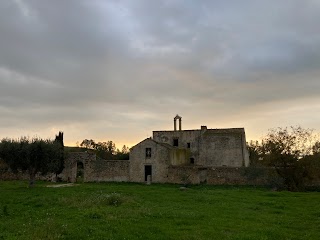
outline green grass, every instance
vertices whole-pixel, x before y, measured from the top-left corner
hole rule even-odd
[[[295,239],[320,239],[320,192],[299,193],[285,192],[274,192],[262,188],[215,186],[194,186],[185,191],[181,191],[178,185],[163,185],[154,184],[149,186],[140,184],[121,183],[86,183],[71,187],[59,188],[47,188],[44,182],[38,183],[35,188],[27,188],[28,183],[20,181],[1,181],[0,186],[0,239],[167,239]]]

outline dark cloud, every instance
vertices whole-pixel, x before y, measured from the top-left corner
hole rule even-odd
[[[5,0],[0,2],[0,107],[1,113],[0,127],[3,137],[28,132],[49,135],[55,130],[68,130],[67,139],[71,143],[87,137],[112,139],[130,143],[141,140],[154,129],[171,127],[171,119],[177,112],[184,116],[186,127],[194,128],[201,124],[213,125],[217,127],[234,127],[243,126],[256,133],[277,124],[267,113],[277,113],[279,119],[287,119],[287,124],[314,124],[320,117],[314,114],[314,120],[292,117],[301,113],[301,108],[307,104],[313,106],[318,99],[320,52],[320,35],[317,24],[320,20],[320,4],[314,0],[302,1],[295,0],[277,1],[159,1],[104,1],[100,0],[86,1]],[[280,106],[291,110],[281,113]]]

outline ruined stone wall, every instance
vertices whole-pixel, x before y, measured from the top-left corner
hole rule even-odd
[[[129,171],[130,161],[126,160],[109,160],[97,159],[97,160],[93,162],[88,166],[87,167],[87,171],[90,167],[90,174],[87,174],[85,182],[86,181],[93,181],[100,182],[105,181],[105,182],[109,181],[118,182],[128,182],[130,177],[129,176]]]
[[[9,168],[9,167],[4,161],[0,159],[0,180],[29,180],[30,177],[28,171],[21,171],[21,170],[16,173],[12,172]],[[56,181],[56,175],[52,173],[50,173],[43,175],[38,173],[35,177],[36,180],[51,181]]]
[[[69,153],[67,158],[65,161],[65,168],[61,174],[64,181],[75,182],[77,177],[77,173],[78,169],[77,164],[82,162],[83,166],[83,172],[84,176],[83,178],[84,182],[101,181],[129,181],[129,170],[130,162],[126,160],[107,160],[101,159],[96,157],[96,154],[89,152],[76,152],[72,153]]]
[[[199,168],[195,166],[170,166],[168,169],[168,178],[167,182],[169,183],[184,184],[197,184],[204,183],[206,180],[206,171],[208,171],[204,168]]]
[[[0,180],[28,180],[29,178],[29,174],[25,172],[19,171],[18,173],[14,173],[10,171],[6,170],[0,170]]]
[[[83,164],[84,178],[83,176],[84,181],[87,181],[87,179],[91,179],[91,172],[92,170],[90,166],[91,163],[96,161],[96,154],[89,152],[71,152],[73,153],[68,153],[68,154],[65,160],[64,169],[61,175],[63,181],[72,182],[76,182],[77,178],[77,171],[78,171],[77,166],[78,162]]]
[[[268,172],[270,169],[262,169],[263,174],[257,178],[253,178],[249,175],[245,173],[246,168],[242,167],[241,168],[227,167],[207,168],[196,166],[170,166],[168,170],[168,183],[172,183],[183,184],[187,183],[194,184],[199,184],[204,183],[212,185],[268,185]]]
[[[29,176],[28,172],[19,171],[16,173],[14,173],[10,171],[0,171],[0,180],[5,180],[3,181],[12,180],[19,180],[28,181],[30,177]],[[48,181],[55,182],[56,180],[56,175],[51,173],[43,175],[38,173],[35,177],[35,180]]]
[[[207,184],[218,185],[267,185],[267,177],[266,173],[257,178],[251,179],[250,178],[250,177],[245,174],[245,170],[247,170],[243,167],[239,168],[225,167],[220,167],[216,168],[208,168],[207,177]]]

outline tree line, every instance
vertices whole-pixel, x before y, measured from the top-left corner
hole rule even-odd
[[[16,173],[20,171],[26,171],[29,175],[29,186],[33,187],[35,180],[35,176],[39,173],[44,175],[48,173],[54,173],[56,176],[62,172],[64,168],[64,162],[65,156],[68,152],[68,150],[65,151],[63,139],[63,132],[60,132],[56,135],[55,140],[45,139],[34,137],[35,138],[22,137],[18,139],[5,138],[0,141],[0,159],[4,161],[12,172]],[[115,144],[113,141],[101,142],[96,142],[93,140],[84,139],[79,146],[84,150],[89,150],[95,152],[97,156],[103,159],[129,160],[129,149],[125,144],[121,150],[117,149]]]
[[[85,139],[80,143],[79,147],[88,150],[95,152],[97,156],[103,159],[114,160],[129,160],[129,149],[130,148],[125,145],[124,144],[121,150],[118,149],[113,141],[99,142],[97,142],[91,139]]]
[[[295,127],[270,129],[266,136],[260,141],[252,141],[247,144],[250,156],[250,166],[252,169],[263,166],[271,168],[275,170],[277,176],[273,176],[273,180],[278,179],[272,183],[276,185],[276,187],[292,191],[301,191],[305,190],[307,184],[313,181],[320,181],[320,140],[318,135],[311,129],[305,129],[299,126]]]
[[[59,132],[56,136],[55,140],[46,139],[42,139],[37,137],[31,139],[27,137],[22,137],[19,139],[15,139],[5,138],[1,140],[0,145],[0,157],[9,167],[11,171],[16,173],[20,170],[28,172],[29,176],[29,186],[34,186],[35,177],[37,173],[45,174],[50,173],[48,172],[57,174],[61,173],[64,167],[64,152],[63,133]]]

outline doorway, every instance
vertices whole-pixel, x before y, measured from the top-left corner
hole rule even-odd
[[[147,177],[149,174],[152,180],[152,166],[150,165],[145,165],[145,181],[147,181]]]

